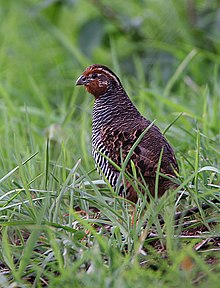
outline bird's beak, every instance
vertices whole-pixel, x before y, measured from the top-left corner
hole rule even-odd
[[[82,74],[77,80],[75,84],[77,85],[75,86],[84,85],[85,84],[85,80],[82,78],[85,78]]]

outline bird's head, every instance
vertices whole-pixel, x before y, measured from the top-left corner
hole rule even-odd
[[[89,66],[76,81],[76,85],[84,85],[87,91],[93,95],[96,99],[98,98],[105,93],[106,93],[109,88],[121,86],[122,88],[122,85],[118,77],[107,67],[103,65],[95,64],[90,66]]]

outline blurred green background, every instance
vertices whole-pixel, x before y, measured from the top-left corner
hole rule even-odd
[[[133,229],[129,211],[123,201],[112,203],[112,194],[108,191],[103,197],[94,184],[88,190],[83,178],[94,166],[91,154],[91,122],[93,99],[82,87],[75,87],[75,81],[88,65],[99,63],[109,66],[119,77],[132,100],[145,117],[155,121],[162,131],[170,126],[165,135],[175,149],[180,169],[180,178],[187,188],[187,199],[181,209],[187,209],[214,197],[214,192],[219,193],[220,173],[219,167],[220,149],[220,69],[220,0],[136,0],[126,1],[110,0],[0,0],[0,225],[0,266],[6,273],[0,276],[0,285],[4,279],[6,287],[18,283],[34,283],[34,287],[42,287],[49,279],[54,282],[52,287],[73,287],[73,280],[75,287],[143,287],[150,281],[154,287],[189,287],[193,283],[203,283],[205,287],[218,287],[213,284],[219,283],[218,274],[210,269],[205,258],[208,255],[215,259],[210,248],[210,254],[198,254],[194,250],[195,240],[184,242],[181,237],[173,238],[174,232],[179,236],[181,228],[176,232],[172,221],[176,206],[170,210],[166,201],[149,211],[150,228],[161,236],[164,232],[167,238],[159,241],[167,248],[166,257],[161,257],[156,248],[150,248],[145,256],[138,247],[144,219],[139,220],[140,226]],[[217,228],[209,226],[211,220],[220,223],[215,204],[207,215],[201,208],[197,223],[206,225],[211,233],[217,233]],[[100,220],[78,217],[72,209],[80,208],[90,213],[89,204],[101,209]],[[114,230],[85,234],[83,230],[92,229],[93,221],[100,221],[100,226],[107,223]],[[178,268],[188,254],[194,259],[195,269],[192,273]],[[166,221],[163,227],[158,224],[158,216],[161,212]],[[27,164],[21,162],[32,155],[36,155]],[[91,180],[101,179],[98,175],[91,174]],[[78,167],[78,159],[83,160]]]

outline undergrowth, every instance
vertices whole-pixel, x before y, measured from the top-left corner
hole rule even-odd
[[[217,30],[218,1],[165,1],[133,1],[128,6],[118,1],[57,1],[1,1],[0,13],[1,17],[0,34],[2,40],[0,46],[0,192],[0,287],[196,287],[218,287],[220,270],[219,241],[220,237],[219,196],[220,187],[219,142],[220,95],[219,82],[219,36]],[[180,188],[175,191],[170,191],[160,199],[152,199],[149,203],[143,195],[134,208],[129,201],[119,197],[107,182],[102,181],[95,170],[90,150],[92,97],[74,86],[75,81],[87,65],[98,62],[110,66],[120,77],[128,93],[144,117],[156,122],[174,148],[180,169],[179,182]],[[183,212],[177,221],[174,216]]]

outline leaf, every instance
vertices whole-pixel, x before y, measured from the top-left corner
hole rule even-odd
[[[80,50],[87,56],[91,56],[92,53],[94,49],[100,46],[101,42],[104,32],[104,28],[103,21],[100,19],[95,19],[88,21],[82,28],[79,34],[79,40]]]
[[[213,172],[218,173],[220,174],[220,169],[217,168],[212,166],[205,166],[203,167],[197,171],[199,172],[197,173],[205,171],[209,171]]]

